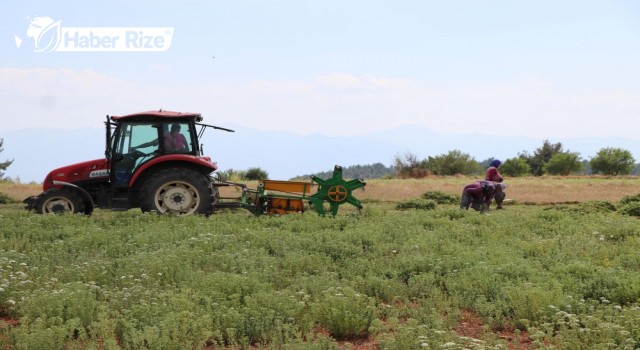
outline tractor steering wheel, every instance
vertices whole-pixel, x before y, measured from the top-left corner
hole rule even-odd
[[[129,156],[134,160],[139,158],[142,157],[148,156],[149,155],[145,153],[136,149],[133,149],[131,153],[129,153]]]

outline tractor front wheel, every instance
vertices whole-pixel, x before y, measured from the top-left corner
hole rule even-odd
[[[142,187],[139,200],[142,212],[149,212],[154,211],[160,214],[172,213],[181,215],[198,213],[197,214],[209,215],[214,211],[215,192],[208,177],[200,173],[188,169],[178,168],[171,168],[162,170],[150,177]]]
[[[52,188],[41,194],[36,200],[34,208],[36,212],[40,214],[61,213],[84,213],[84,204],[77,192],[70,189],[64,189]]]

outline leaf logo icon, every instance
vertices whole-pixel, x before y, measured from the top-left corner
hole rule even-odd
[[[61,20],[50,24],[41,31],[35,38],[35,52],[50,52],[56,50],[61,40]]]

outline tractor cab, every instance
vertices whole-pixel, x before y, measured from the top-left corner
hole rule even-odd
[[[190,115],[180,116],[150,119],[145,113],[142,117],[138,115],[122,117],[111,117],[112,121],[108,121],[108,132],[113,134],[107,137],[108,142],[105,154],[111,165],[111,180],[114,187],[128,187],[132,177],[141,166],[155,159],[168,155],[181,155],[200,156],[200,149],[198,143],[198,136],[195,129],[195,122],[200,119],[200,115]]]
[[[106,120],[107,142],[105,154],[109,169],[109,181],[111,189],[110,207],[115,210],[125,210],[132,207],[142,206],[144,210],[176,211],[181,212],[186,210],[178,204],[168,209],[167,205],[170,201],[161,197],[163,193],[143,194],[148,184],[153,182],[152,177],[172,171],[186,172],[206,176],[217,169],[217,165],[208,157],[203,156],[199,140],[207,125],[198,123],[203,119],[199,113],[185,113],[159,110],[139,113],[123,116],[111,116]],[[179,197],[176,189],[169,199],[176,201],[180,198],[194,198],[195,194],[189,193]],[[155,197],[153,205],[145,205],[149,196]],[[229,131],[233,130],[210,126],[214,128]],[[186,211],[196,209],[192,207]],[[176,183],[177,187],[184,188]]]

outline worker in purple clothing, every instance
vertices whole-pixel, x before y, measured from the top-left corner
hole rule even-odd
[[[476,211],[485,212],[489,210],[491,201],[496,194],[502,191],[503,185],[492,181],[477,181],[465,186],[462,193],[460,207],[462,209],[468,210],[470,206]]]
[[[485,181],[491,181],[499,183],[503,183],[503,179],[498,169],[501,165],[501,161],[497,159],[494,159],[486,170],[485,175]],[[504,191],[505,185],[502,185],[502,191],[496,193],[494,196],[497,205],[497,209],[503,209],[502,204],[507,194]]]

